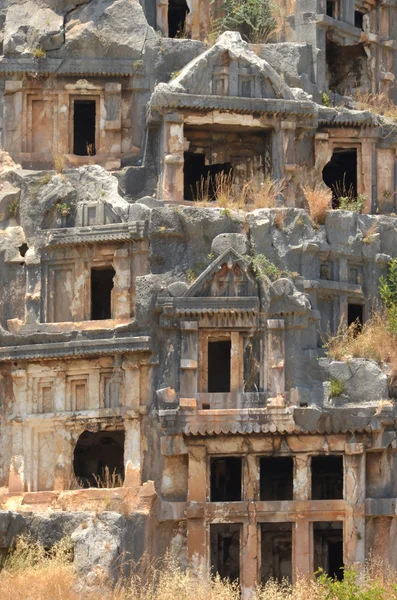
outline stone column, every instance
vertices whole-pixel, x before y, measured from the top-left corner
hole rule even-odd
[[[268,389],[274,397],[285,393],[285,325],[283,320],[279,319],[267,319],[268,337],[268,362],[269,368],[268,375],[269,379],[268,384]]]
[[[366,204],[363,210],[364,213],[370,213],[372,206],[372,195],[373,191],[372,187],[373,181],[373,174],[375,162],[375,147],[374,143],[371,139],[362,142],[361,147],[361,164],[357,164],[358,178],[358,193],[361,193],[365,195],[367,199]]]
[[[311,457],[307,454],[299,453],[295,455],[294,462],[293,496],[294,500],[305,501],[309,500],[311,493]]]
[[[10,493],[23,493],[25,490],[25,463],[24,454],[23,431],[23,424],[14,422],[12,424],[12,454],[10,464],[8,488]]]
[[[198,389],[198,323],[195,321],[184,321],[181,323],[182,339],[181,350],[180,373],[180,393],[181,397],[191,398],[196,396]]]
[[[156,0],[156,28],[162,32],[167,38],[168,35],[168,0]]]
[[[259,566],[260,562],[258,559],[260,552],[258,530],[258,526],[252,514],[253,520],[249,519],[249,522],[242,525],[242,540],[240,556],[241,558],[241,566],[240,570],[241,574],[241,596],[242,600],[250,600],[254,595],[254,589],[258,581]]]
[[[65,430],[63,426],[60,426],[55,433],[55,445],[57,458],[55,462],[54,479],[54,490],[59,491],[69,489],[71,481],[73,469],[73,455],[71,437],[70,431]]]
[[[315,169],[319,177],[322,177],[322,171],[325,166],[330,160],[332,156],[332,146],[329,141],[329,133],[315,133]]]
[[[5,82],[4,109],[3,122],[4,126],[3,135],[3,139],[4,149],[14,157],[23,151],[22,143],[23,139],[22,129],[23,117],[23,104],[22,81],[15,81],[11,80]]]
[[[163,164],[162,187],[162,200],[179,202],[184,200],[184,145],[183,118],[177,114],[168,114],[164,116],[163,137]]]
[[[258,458],[252,454],[248,454],[247,459],[244,463],[245,467],[244,480],[246,483],[244,487],[244,493],[243,500],[254,502],[259,499],[259,487],[260,479]]]
[[[102,398],[101,396],[100,373],[99,369],[93,369],[89,375],[88,396],[87,409],[99,410],[97,408],[104,408],[104,395]],[[72,410],[72,407],[69,409]]]
[[[293,121],[282,121],[280,125],[282,133],[282,146],[283,154],[284,176],[286,180],[286,184],[287,186],[284,195],[287,205],[294,207],[295,205],[295,187],[292,183],[292,176],[296,168],[295,147],[295,137],[296,123]]]
[[[140,408],[141,385],[140,376],[140,369],[139,365],[131,361],[125,361],[121,364],[124,371],[124,382],[121,403],[126,408],[134,410],[138,413]]]
[[[349,505],[349,509],[346,513],[344,525],[344,558],[346,564],[363,563],[365,560],[365,518],[364,503],[366,492],[366,475],[365,456],[363,444],[359,443],[350,443],[345,445],[345,460],[344,496]]]
[[[243,362],[243,339],[239,332],[231,332],[231,360],[230,369],[231,373],[230,380],[230,392],[239,392],[243,390],[244,369]]]
[[[193,564],[197,568],[206,564],[207,560],[208,547],[207,533],[204,516],[204,507],[207,496],[207,451],[205,446],[188,447],[189,460],[188,473],[188,498],[187,521],[187,538],[188,558]]]
[[[125,469],[124,487],[132,488],[137,491],[141,484],[141,453],[140,430],[140,421],[137,417],[136,419],[126,419],[124,423],[125,431],[124,463]]]
[[[41,272],[40,256],[36,254],[28,257],[28,253],[25,260],[26,268],[26,283],[25,306],[25,324],[30,325],[35,325],[40,323],[41,311],[41,292],[42,288],[41,281],[42,281]],[[42,302],[45,302],[44,297]]]
[[[313,568],[312,536],[312,526],[311,522],[305,519],[299,519],[294,523],[293,534],[293,578],[296,582],[300,577],[313,573]]]
[[[114,286],[112,292],[112,308],[111,313],[113,319],[129,319],[131,316],[130,297],[131,277],[131,272],[130,259],[128,249],[119,249],[115,251],[113,259],[113,265],[116,273],[114,277]]]
[[[54,389],[54,412],[63,411],[67,410],[66,403],[66,375],[65,371],[56,372],[56,374]]]

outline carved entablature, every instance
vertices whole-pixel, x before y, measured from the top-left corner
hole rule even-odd
[[[312,311],[307,295],[299,292],[291,280],[281,279],[273,283],[264,274],[255,278],[252,270],[251,261],[230,248],[220,255],[180,297],[159,298],[157,306],[161,313],[160,324],[163,328],[179,328],[181,333],[180,381],[179,392],[175,398],[181,411],[194,408],[209,410],[228,409],[237,411],[248,408],[264,408],[269,402],[269,398],[278,398],[281,403],[285,403],[285,327],[305,326]]]
[[[14,319],[8,321],[9,330],[15,333],[27,334],[36,331],[67,331],[85,329],[108,329],[120,324],[132,322],[135,312],[135,280],[137,276],[145,275],[147,271],[148,242],[144,222],[132,222],[130,223],[115,223],[99,226],[49,230],[46,243],[30,260],[27,266],[27,280],[25,322]]]
[[[124,463],[126,485],[132,484],[131,476],[140,463],[139,437],[140,417],[149,398],[148,386],[150,366],[155,362],[149,336],[116,338],[50,343],[39,343],[0,348],[0,372],[11,392],[8,417],[13,429],[13,458],[11,462],[9,486],[15,492],[69,489],[77,440],[84,431],[121,431],[127,440],[135,436],[133,446],[137,454],[134,458],[126,447]],[[23,423],[23,437],[19,437],[21,423]]]

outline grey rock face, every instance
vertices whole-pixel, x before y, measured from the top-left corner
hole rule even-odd
[[[10,205],[14,204],[19,202],[20,196],[20,190],[7,182],[6,181],[0,191],[0,222],[5,221],[10,218]]]
[[[141,5],[133,0],[103,0],[99,2],[90,2],[78,7],[67,15],[65,30],[65,43],[60,51],[62,55],[72,55],[76,53],[87,58],[129,58],[133,60],[141,60],[146,44],[156,45],[158,41],[154,30],[148,25]]]
[[[123,547],[123,539],[125,527],[125,518],[114,513],[103,513],[98,518],[92,517],[83,522],[72,534],[72,538],[74,546],[74,562],[78,572],[82,576],[87,580],[87,583],[94,583],[99,571],[115,579],[119,570]]]
[[[243,234],[221,234],[216,237],[212,242],[211,251],[218,256],[230,248],[236,250],[239,254],[243,256],[247,254],[249,250],[249,246],[247,237]]]
[[[333,361],[328,364],[327,371],[330,377],[339,381],[343,384],[344,388],[343,394],[348,398],[350,402],[363,403],[373,401],[388,399],[389,395],[387,381],[387,376],[374,361],[356,358],[346,362]]]

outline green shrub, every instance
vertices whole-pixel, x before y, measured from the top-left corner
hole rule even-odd
[[[14,200],[16,201],[11,202],[8,207],[8,211],[11,218],[12,217],[16,218],[19,212],[19,200]]]
[[[331,378],[330,383],[330,392],[329,397],[331,398],[338,397],[342,395],[344,391],[344,383],[339,380],[335,378]]]
[[[276,265],[269,260],[262,254],[256,254],[251,257],[252,266],[255,277],[259,279],[264,275],[268,277],[271,281],[275,281],[281,278],[286,277],[293,277],[297,275],[297,273],[294,273],[287,270],[283,270],[279,269]]]
[[[338,198],[339,204],[339,209],[346,210],[354,212],[361,213],[365,205],[366,201],[366,196],[362,194],[358,194],[356,198],[349,196],[342,196]]]
[[[332,103],[330,98],[328,94],[324,91],[322,94],[322,102],[323,106],[328,107],[332,107]]]
[[[264,43],[276,27],[276,21],[274,17],[275,12],[279,8],[270,0],[237,0],[224,0],[221,7],[217,11],[216,4],[216,0],[212,0],[213,9],[215,13],[214,26],[214,34],[219,35],[224,32],[230,30],[239,32],[245,40],[251,43]]]
[[[387,308],[388,323],[389,329],[392,333],[397,334],[397,259],[392,259],[389,264],[387,274],[379,278],[379,292],[383,305]]]
[[[36,47],[33,51],[32,54],[34,58],[38,59],[42,59],[46,58],[46,53],[44,49],[40,47]]]
[[[343,575],[343,581],[338,581],[329,577],[324,573],[320,571],[318,574],[318,581],[320,589],[325,595],[321,594],[321,598],[332,600],[384,600],[395,596],[389,596],[388,592],[382,582],[375,579],[361,582],[356,571],[351,568],[345,568]]]

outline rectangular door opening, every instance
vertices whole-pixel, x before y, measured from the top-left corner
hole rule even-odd
[[[168,37],[172,38],[179,37],[183,35],[185,31],[185,27],[186,17],[189,12],[189,9],[186,0],[169,0],[168,5]]]
[[[332,190],[333,208],[339,208],[339,199],[342,197],[347,197],[353,200],[357,197],[357,187],[358,183],[357,176],[357,148],[335,148],[330,161],[325,166],[322,173],[324,183]]]
[[[290,584],[292,580],[292,523],[261,523],[261,582],[264,584],[271,579],[280,582],[287,580]]]
[[[230,339],[225,341],[209,341],[208,346],[208,393],[230,392],[231,359],[231,343]]]
[[[239,457],[224,457],[220,458],[212,458],[210,464],[210,496],[211,502],[222,502],[241,501],[242,495],[242,459]]]
[[[315,522],[313,526],[314,570],[322,569],[329,576],[337,580],[343,580],[343,575],[344,562],[343,555],[343,522]]]
[[[357,328],[357,330],[361,330],[363,323],[363,305],[352,304],[348,304],[348,327],[354,324]]]
[[[231,581],[238,581],[240,577],[240,548],[241,524],[211,524],[210,529],[210,542],[211,566],[214,574],[218,574],[223,579],[227,578]]]
[[[73,154],[81,156],[92,156],[96,154],[95,142],[96,126],[96,104],[95,100],[74,100],[73,125]]]
[[[293,457],[260,457],[260,499],[264,501],[276,501],[293,500]]]
[[[343,472],[343,456],[329,455],[331,456],[312,456],[311,461],[312,493],[312,500],[326,500],[343,499],[343,483],[344,479]]]
[[[112,318],[111,302],[112,290],[114,285],[113,280],[116,271],[111,267],[107,267],[105,268],[91,269],[91,320],[103,320]]]

